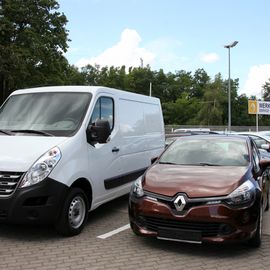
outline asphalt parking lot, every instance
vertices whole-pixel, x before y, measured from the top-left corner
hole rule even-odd
[[[131,230],[124,226],[128,224],[127,195],[100,207],[90,214],[89,220],[83,232],[78,236],[70,238],[64,238],[56,234],[53,228],[45,226],[39,227],[0,225],[0,269],[37,269],[41,270],[50,269],[119,269],[123,270],[128,269],[187,269],[191,270],[200,269],[218,270],[233,269],[269,269],[270,261],[270,211],[264,216],[263,243],[259,249],[251,249],[243,244],[225,245],[196,245],[142,238],[134,235]]]

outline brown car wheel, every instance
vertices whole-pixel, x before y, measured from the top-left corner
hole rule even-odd
[[[256,231],[253,237],[249,240],[248,244],[252,247],[256,248],[260,247],[262,238],[262,224],[263,212],[263,208],[262,204],[261,204],[259,212],[259,216],[258,218]]]
[[[267,204],[265,210],[266,211],[270,210],[269,209],[269,192],[267,195]]]

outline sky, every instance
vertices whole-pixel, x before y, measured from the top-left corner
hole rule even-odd
[[[227,79],[229,75],[229,50],[223,47],[235,41],[239,41],[237,45],[230,49],[230,79],[239,79],[239,87],[238,94],[254,95],[260,99],[263,85],[270,77],[270,21],[269,17],[270,5],[270,0],[217,0],[59,0],[60,7],[59,11],[64,13],[68,20],[66,27],[69,32],[69,49],[65,55],[69,62],[80,68],[88,64],[104,66],[145,66],[149,64],[152,70],[162,69],[166,72],[175,72],[181,70],[194,73],[197,69],[203,68],[213,81],[216,74],[221,73],[223,79]]]

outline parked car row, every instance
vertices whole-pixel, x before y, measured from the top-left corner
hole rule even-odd
[[[129,215],[131,227],[136,234],[160,239],[194,243],[245,240],[252,246],[260,246],[262,235],[262,222],[263,212],[269,209],[269,173],[270,159],[262,157],[257,147],[269,150],[269,145],[251,136],[214,134],[209,130],[178,130],[169,138],[173,141],[164,151],[165,143],[163,118],[159,99],[103,87],[78,87],[64,86],[27,89],[13,92],[0,108],[0,222],[10,223],[53,224],[58,232],[67,236],[75,235],[81,232],[87,220],[88,212],[109,201],[130,192],[129,205]]]

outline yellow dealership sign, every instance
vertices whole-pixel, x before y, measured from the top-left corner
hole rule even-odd
[[[256,114],[258,111],[257,100],[248,100],[248,113],[251,114]]]

